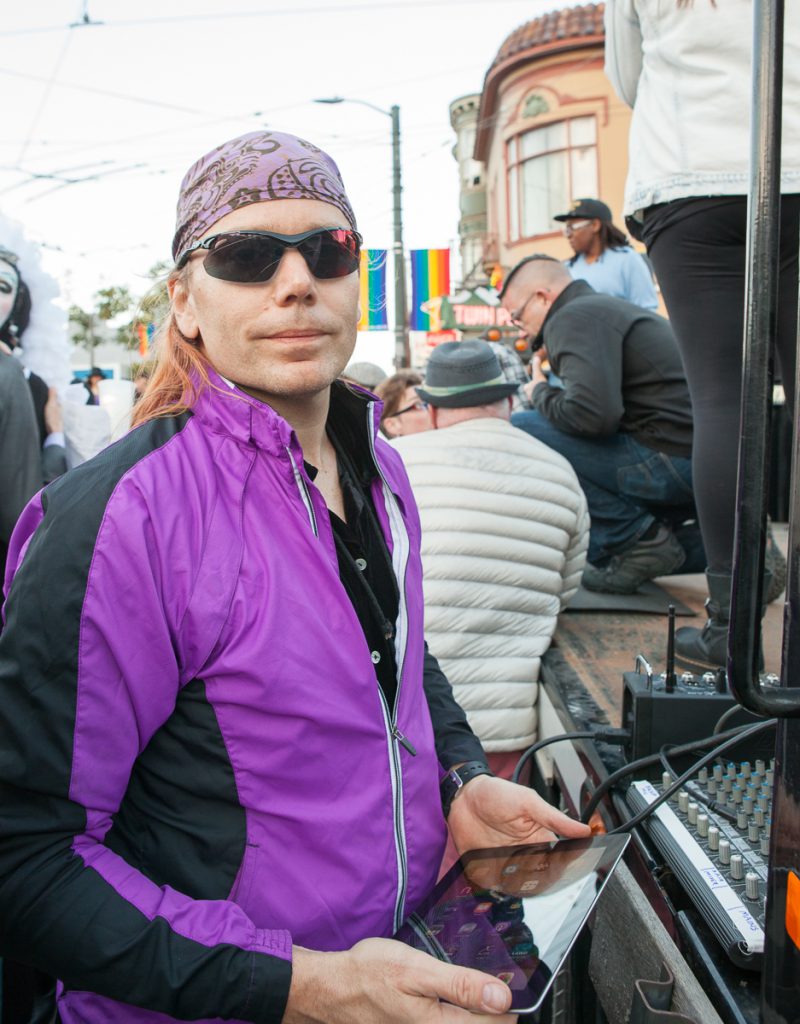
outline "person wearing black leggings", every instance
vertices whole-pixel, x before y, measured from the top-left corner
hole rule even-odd
[[[620,97],[633,108],[625,205],[629,225],[638,223],[676,335],[691,395],[694,421],[693,487],[707,560],[708,621],[703,629],[685,627],[676,633],[676,659],[689,667],[703,669],[725,665],[735,521],[744,320],[752,19],[752,0],[677,0],[654,7],[645,0],[608,0],[606,7],[606,71]],[[792,410],[797,336],[798,224],[800,217],[800,4],[786,9],[783,146],[781,183],[780,280],[776,364]]]

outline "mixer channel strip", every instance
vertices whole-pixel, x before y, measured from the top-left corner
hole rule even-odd
[[[760,970],[763,951],[773,768],[757,760],[753,769],[750,763],[715,765],[712,772],[702,769],[696,781],[687,784],[666,803],[660,805],[643,823],[665,859],[731,959],[740,967]],[[635,813],[641,812],[675,781],[669,772],[665,772],[660,787],[646,780],[633,781],[626,795],[627,802]]]

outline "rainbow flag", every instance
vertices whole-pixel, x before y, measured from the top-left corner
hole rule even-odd
[[[410,329],[415,330],[432,331],[431,315],[421,309],[422,305],[434,299],[449,295],[450,288],[450,249],[427,249],[425,250],[411,250],[412,298],[410,321]]]
[[[136,332],[139,339],[139,347],[138,349],[140,356],[145,357],[147,356],[155,329],[154,323],[143,324],[141,323],[137,325]]]
[[[361,314],[357,327],[359,331],[388,330],[386,288],[386,275],[387,249],[362,249],[360,255],[360,276],[359,280],[360,294],[359,298]]]

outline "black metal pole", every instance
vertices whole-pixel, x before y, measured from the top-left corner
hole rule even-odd
[[[800,715],[800,688],[788,689],[788,678],[781,689],[765,691],[760,682],[759,670],[765,534],[769,470],[769,428],[772,393],[772,356],[777,325],[779,238],[781,118],[784,0],[754,0],[753,92],[751,134],[751,176],[748,209],[747,264],[737,507],[728,651],[728,678],[736,700],[754,713],[766,716]]]

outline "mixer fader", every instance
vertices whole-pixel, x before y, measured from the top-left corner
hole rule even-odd
[[[728,953],[738,965],[758,970],[764,945],[765,897],[767,878],[774,762],[758,760],[702,768],[694,781],[686,785],[645,819],[644,824],[667,862]],[[642,811],[675,781],[671,773],[664,772],[660,786],[644,779],[632,783],[626,796],[635,813]]]

